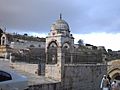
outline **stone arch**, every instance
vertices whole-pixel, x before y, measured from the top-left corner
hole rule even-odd
[[[6,34],[2,34],[1,39],[1,45],[7,45],[7,38]]]
[[[0,44],[5,45],[5,37],[2,37],[2,43]]]
[[[57,40],[49,42],[47,48],[54,47],[58,47],[58,43],[55,41]]]
[[[119,59],[117,60],[113,60],[108,62],[108,68],[107,72],[111,77],[113,79],[119,79],[120,81],[120,60]]]
[[[66,43],[65,41],[62,45],[62,53],[63,53],[65,57],[64,56],[65,62],[66,64],[71,63],[71,44],[68,40]]]
[[[116,80],[120,80],[120,73],[115,73],[112,78],[114,78]]]
[[[62,47],[62,48],[67,49],[71,48],[69,47],[71,46],[67,43],[64,43]]]
[[[113,68],[113,69],[108,72],[108,74],[112,77],[110,78],[115,79],[117,78],[115,77],[120,78],[120,69],[118,68]]]
[[[48,44],[47,51],[47,64],[56,64],[57,62],[57,53],[58,45],[56,41],[52,41]]]
[[[68,42],[64,42],[62,45],[63,50],[64,49],[68,49],[71,48],[71,43],[67,41]]]
[[[113,72],[119,72],[120,70],[119,68],[115,68],[111,69],[109,72],[108,70],[108,74],[112,73]]]

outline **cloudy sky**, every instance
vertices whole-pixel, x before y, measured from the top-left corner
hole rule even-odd
[[[0,26],[3,26],[7,28],[7,32],[27,33],[31,34],[38,35],[41,37],[45,37],[50,30],[50,27],[53,22],[59,18],[59,14],[62,13],[63,19],[68,22],[69,26],[70,26],[71,32],[75,38],[75,43],[76,41],[77,43],[78,39],[83,39],[85,43],[89,43],[98,46],[105,46],[107,49],[110,48],[114,50],[120,50],[120,4],[120,0],[0,0]]]

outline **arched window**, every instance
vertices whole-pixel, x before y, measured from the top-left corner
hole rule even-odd
[[[49,46],[49,48],[53,48],[57,47],[56,43],[52,42]]]
[[[47,64],[56,64],[57,62],[57,46],[56,42],[51,42],[48,47],[47,54]]]
[[[67,43],[66,43],[64,44],[63,45],[63,49],[69,49],[70,47],[71,46]]]
[[[64,46],[65,49],[69,48],[67,47],[69,46]]]
[[[5,37],[2,37],[2,45],[5,45]]]

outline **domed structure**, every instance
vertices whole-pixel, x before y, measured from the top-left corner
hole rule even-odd
[[[59,19],[55,22],[52,24],[51,29],[52,30],[62,30],[63,31],[64,30],[68,30],[69,32],[69,26],[67,22],[66,21],[62,19],[61,15],[60,14],[60,19]]]
[[[53,25],[52,23],[51,30],[69,30],[69,26],[66,21],[65,21],[61,19],[57,20]]]

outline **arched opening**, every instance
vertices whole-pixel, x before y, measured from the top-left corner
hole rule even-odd
[[[56,64],[57,62],[57,47],[58,47],[56,42],[54,41],[53,41],[48,45],[47,52],[47,64]]]
[[[2,45],[5,45],[5,37],[2,37]]]
[[[120,80],[120,73],[115,73],[112,78],[116,80]]]
[[[69,49],[70,48],[70,44],[71,43],[67,42],[63,44],[62,48],[65,49]]]
[[[62,53],[64,53],[65,57],[65,63],[67,64],[71,63],[71,55],[70,51],[71,47],[70,49],[70,43],[69,42],[65,42],[62,47]]]

